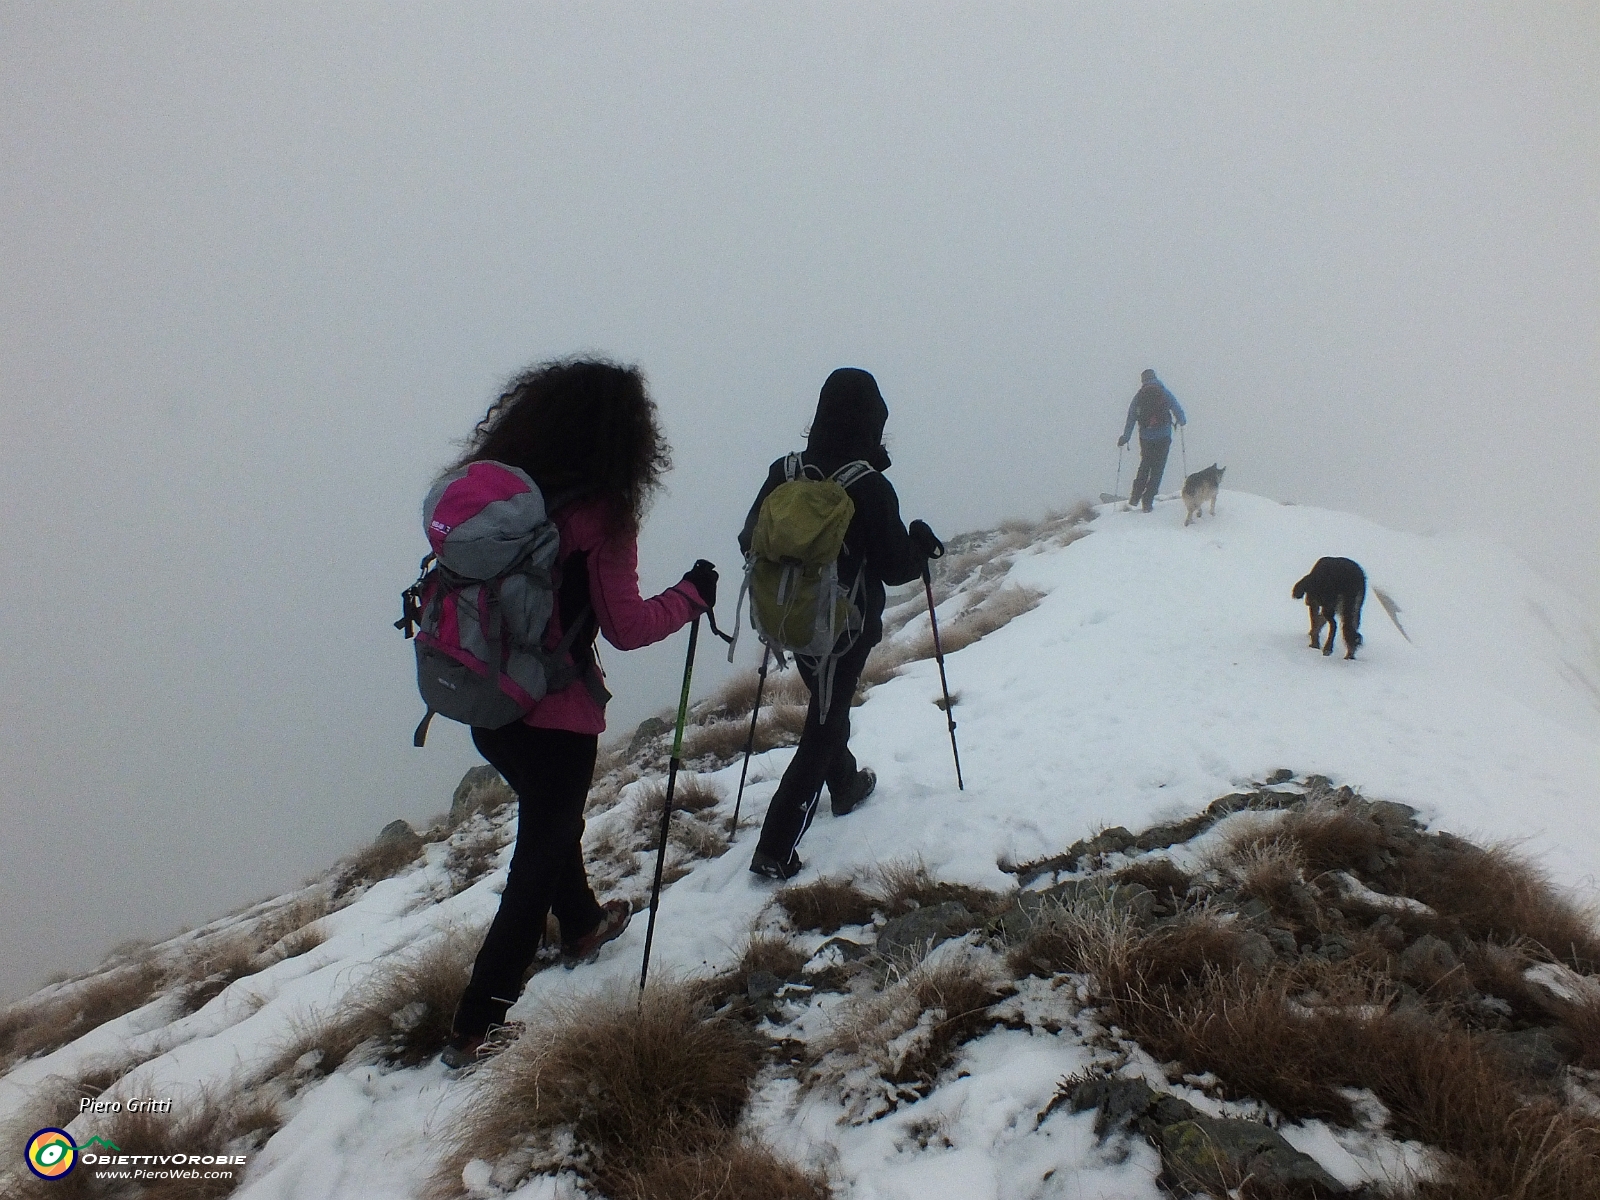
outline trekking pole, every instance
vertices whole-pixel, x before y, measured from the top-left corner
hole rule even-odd
[[[1124,442],[1119,448],[1116,478],[1113,495],[1115,500],[1120,500],[1120,476],[1126,452],[1126,445]]]
[[[669,766],[668,780],[664,801],[658,855],[653,882],[640,982],[640,999],[642,1003],[646,983],[663,875],[676,778],[681,765],[680,758],[688,708],[692,671],[700,623],[700,614],[696,614],[692,624]]]
[[[752,753],[762,695],[767,674],[771,648],[764,645],[763,656],[758,675],[758,684],[736,798],[736,803],[729,831],[730,844],[736,838],[737,824],[748,767]]]
[[[1189,473],[1187,463],[1185,425],[1179,424],[1180,438],[1180,445],[1183,462],[1183,468],[1186,480]]]
[[[931,572],[926,559],[923,566],[923,577],[929,612],[930,622],[943,693],[945,709],[958,781],[958,790],[965,790],[959,760],[959,753],[956,740],[956,725],[946,677],[943,653],[938,631],[931,585]],[[941,546],[939,553],[933,557],[942,556],[943,550]]]

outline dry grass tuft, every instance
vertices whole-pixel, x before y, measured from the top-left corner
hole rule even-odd
[[[289,1040],[283,1046],[272,1074],[324,1076],[341,1067],[359,1048],[368,1047],[375,1058],[403,1066],[416,1066],[441,1051],[450,1034],[450,1025],[481,940],[481,931],[454,930],[430,940],[424,947],[385,964],[347,994],[338,1009],[310,1012],[290,1022]]]
[[[872,1120],[905,1100],[926,1095],[959,1046],[989,1025],[988,1009],[1008,991],[1009,979],[1000,972],[995,956],[970,952],[963,955],[942,955],[937,962],[923,962],[879,992],[851,996],[840,1007],[834,1029],[813,1044],[817,1059],[812,1072],[814,1081],[839,1088],[852,1121]]]
[[[786,886],[775,893],[774,900],[787,914],[797,928],[832,933],[845,926],[870,924],[880,904],[876,898],[859,888],[852,880],[824,877],[807,884]]]
[[[675,779],[673,794],[673,813],[701,813],[715,807],[724,797],[721,787],[706,777],[681,771]],[[658,780],[644,786],[637,791],[633,800],[632,828],[639,833],[652,833],[659,830],[666,797],[666,782]]]
[[[607,1174],[606,1191],[617,1200],[829,1200],[832,1194],[825,1178],[784,1161],[763,1145],[750,1140],[728,1137],[705,1146],[681,1148],[651,1159],[640,1166]]]
[[[196,956],[186,967],[192,981],[177,991],[185,1013],[198,1011],[235,982],[256,972],[270,962],[258,954],[256,937],[244,932],[213,935],[196,948]]]
[[[1455,920],[1470,938],[1508,943],[1521,940],[1536,944],[1552,959],[1585,974],[1600,974],[1600,938],[1594,913],[1559,893],[1540,868],[1508,846],[1481,847],[1443,834],[1425,842],[1380,878],[1387,890],[1423,901],[1442,916]]]
[[[418,858],[424,846],[420,838],[375,842],[347,857],[340,863],[338,881],[334,891],[335,898],[343,897],[358,887],[391,878]]]
[[[1283,831],[1296,845],[1305,870],[1315,875],[1338,870],[1364,871],[1384,846],[1386,838],[1384,830],[1373,818],[1348,806],[1328,803],[1313,803],[1300,810],[1288,813],[1283,821]]]
[[[994,915],[1004,908],[1009,898],[983,888],[941,881],[934,878],[923,861],[919,857],[885,863],[875,869],[872,893],[881,900],[884,911],[891,916],[902,915],[915,909],[950,902],[960,903],[976,915]]]
[[[1042,903],[1024,937],[1011,949],[1007,962],[1014,972],[1048,975],[1062,973],[1084,974],[1105,978],[1122,978],[1126,973],[1128,959],[1142,933],[1131,909],[1114,903],[1109,886],[1104,892],[1081,894],[1063,902],[1051,898]]]
[[[791,940],[781,935],[764,934],[753,936],[747,944],[737,964],[729,971],[712,979],[708,986],[708,995],[713,1003],[722,1004],[731,998],[746,995],[750,977],[759,972],[765,972],[784,980],[798,980],[802,968],[810,957]]]
[[[1113,877],[1119,883],[1143,886],[1155,896],[1159,905],[1174,913],[1185,907],[1190,890],[1194,885],[1193,879],[1169,859],[1155,856],[1141,858],[1117,872]]]
[[[166,984],[166,973],[155,961],[144,961],[116,968],[60,987],[45,998],[20,1002],[0,1013],[0,1064],[7,1068],[16,1062],[61,1048],[94,1028],[136,1010],[156,999]]]
[[[467,889],[494,869],[498,856],[511,839],[510,833],[502,828],[487,822],[476,822],[451,838],[444,865],[450,884],[450,894],[455,895]]]
[[[717,1142],[732,1134],[761,1058],[760,1045],[740,1023],[708,1014],[700,997],[703,987],[669,983],[648,992],[641,1005],[631,990],[574,1000],[543,1024],[529,1029],[516,1043],[481,1070],[482,1087],[462,1122],[459,1137],[440,1174],[440,1184],[450,1188],[467,1161],[512,1162],[509,1168],[522,1174],[560,1156],[553,1140],[565,1129],[588,1154],[587,1169],[600,1180],[647,1172],[654,1161],[681,1154],[683,1146]]]

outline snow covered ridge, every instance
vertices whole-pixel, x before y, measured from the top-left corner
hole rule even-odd
[[[450,825],[375,848],[316,884],[45,991],[0,1016],[0,1055],[16,1060],[0,1082],[0,1117],[20,1133],[61,1125],[81,1142],[106,1129],[129,1152],[245,1153],[238,1196],[419,1196],[434,1178],[458,1193],[569,1196],[583,1188],[668,1197],[711,1176],[763,1181],[763,1200],[829,1185],[837,1196],[1158,1196],[1164,1187],[1237,1188],[1228,1171],[1302,1171],[1286,1188],[1380,1187],[1410,1171],[1436,1177],[1440,1195],[1477,1195],[1450,1173],[1479,1146],[1545,1172],[1516,1180],[1532,1196],[1590,1195],[1593,1144],[1592,923],[1511,859],[1426,830],[1449,829],[1487,843],[1511,837],[1561,887],[1592,881],[1598,835],[1590,804],[1600,769],[1600,645],[1573,602],[1493,545],[1397,534],[1356,518],[1224,491],[1215,516],[1183,530],[1181,503],[1143,513],[1072,513],[955,542],[936,583],[967,789],[958,793],[921,604],[902,604],[854,721],[854,749],[881,777],[877,795],[845,819],[820,818],[801,848],[809,868],[781,901],[743,868],[796,728],[794,687],[772,675],[735,845],[727,836],[753,685],[700,704],[672,847],[655,951],[662,1010],[688,1011],[694,1042],[732,1046],[734,1086],[701,1105],[717,1129],[692,1160],[622,1164],[579,1114],[512,1110],[499,1146],[463,1142],[519,1063],[543,1069],[573,1011],[629,1030],[643,922],[581,971],[538,970],[512,1014],[528,1031],[488,1067],[453,1079],[430,1057],[501,883],[515,816],[498,781],[476,779]],[[649,731],[601,764],[587,834],[597,887],[638,901],[645,895],[663,739]],[[1288,589],[1322,555],[1352,556],[1399,605],[1410,642],[1370,603],[1357,661],[1326,660],[1305,646],[1305,611]],[[1388,1061],[1457,1080],[1458,1094],[1511,1097],[1515,1113],[1487,1107],[1496,1128],[1426,1121],[1375,1066]],[[173,1113],[139,1122],[77,1114],[81,1093],[101,1089],[101,1100],[173,1097]],[[1258,784],[1284,762],[1321,774]],[[1269,1124],[1323,1176],[1264,1135]],[[1251,1024],[1206,1021],[1219,1003]],[[853,919],[828,933],[821,912]]]

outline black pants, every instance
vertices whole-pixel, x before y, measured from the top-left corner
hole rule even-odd
[[[1130,506],[1141,505],[1148,512],[1153,506],[1153,502],[1160,485],[1171,446],[1171,438],[1140,440],[1141,457],[1129,502]]]
[[[853,784],[858,767],[849,747],[851,703],[867,656],[875,642],[863,637],[837,661],[826,723],[819,723],[819,699],[816,672],[806,663],[796,663],[811,694],[805,725],[795,753],[769,805],[757,848],[781,862],[789,862],[812,820],[825,782],[831,794],[840,794]]]
[[[603,914],[588,884],[582,856],[583,811],[596,760],[598,737],[565,731],[533,728],[519,722],[498,730],[472,729],[473,742],[482,754],[504,777],[519,797],[517,840],[500,905],[475,962],[470,982],[455,1016],[455,1033],[480,1037],[490,1025],[499,1023],[522,992],[523,976],[536,955],[549,913],[554,912],[566,942],[595,930]]]

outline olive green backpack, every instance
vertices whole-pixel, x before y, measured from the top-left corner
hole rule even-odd
[[[826,720],[836,659],[853,644],[865,621],[860,607],[861,571],[847,587],[838,578],[838,558],[856,508],[847,489],[874,468],[859,460],[848,463],[826,477],[815,467],[803,465],[798,452],[785,458],[785,482],[774,488],[760,505],[747,558],[739,605],[749,596],[751,624],[761,641],[775,652],[782,668],[786,653],[815,662],[820,687],[819,719]]]

